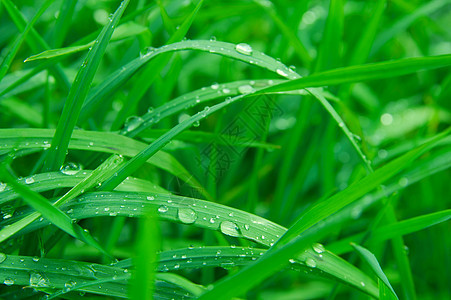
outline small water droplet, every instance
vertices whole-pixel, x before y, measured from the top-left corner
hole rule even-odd
[[[197,218],[197,215],[195,211],[189,208],[180,208],[178,211],[178,217],[180,220],[182,222],[186,224],[191,224],[195,222]]]
[[[0,263],[3,263],[6,259],[7,258],[6,254],[2,253],[0,253]]]
[[[180,267],[180,263],[179,265],[178,263],[174,265],[174,269],[179,269]]]
[[[404,177],[401,177],[398,182],[398,184],[402,187],[406,187],[409,183],[409,182],[408,178]]]
[[[221,221],[220,228],[221,232],[225,234],[230,236],[237,237],[241,236],[241,233],[239,228],[235,223],[228,221],[223,221],[222,223]]]
[[[35,182],[34,178],[33,177],[29,177],[25,179],[25,183],[27,184],[31,184]]]
[[[235,46],[235,50],[239,53],[243,54],[244,55],[251,55],[253,51],[253,50],[251,46],[245,43],[240,43]]]
[[[147,196],[147,200],[151,201],[155,199],[155,197],[153,196]]]
[[[231,92],[230,89],[226,88],[225,88],[221,91],[226,94],[227,94]]]
[[[158,210],[160,213],[164,213],[168,211],[168,207],[164,205],[163,205],[159,207]]]
[[[5,285],[10,286],[14,284],[15,282],[13,279],[9,278],[5,278],[3,282]]]
[[[305,262],[306,265],[311,268],[315,268],[316,266],[316,262],[315,260],[311,258],[307,258]]]
[[[360,285],[363,287],[365,287],[365,283],[363,282],[364,281],[360,282]]]
[[[193,124],[194,127],[199,127],[200,126],[200,122],[199,121],[195,121]]]
[[[32,258],[32,261],[37,262],[39,262],[40,258],[35,256],[35,257]]]
[[[217,90],[219,88],[219,84],[217,83],[213,83],[211,86],[211,87],[213,90]]]
[[[210,218],[209,222],[212,224],[216,223],[215,222],[215,219],[214,218]]]
[[[110,211],[109,216],[117,216],[118,213],[116,212],[111,212]]]
[[[245,230],[249,230],[250,228],[251,227],[247,224],[244,225]]]
[[[216,37],[215,36],[211,36],[210,39],[210,41],[216,41]]]
[[[6,188],[7,184],[2,182],[0,182],[0,192],[3,192]]]
[[[318,243],[314,243],[312,247],[315,252],[319,254],[323,253],[325,251],[325,247],[322,244]]]

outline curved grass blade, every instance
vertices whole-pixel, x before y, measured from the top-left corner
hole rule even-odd
[[[314,87],[328,86],[341,84],[390,78],[409,74],[425,70],[430,70],[450,66],[451,64],[451,55],[440,55],[436,56],[422,57],[401,59],[387,62],[374,63],[347,67],[340,68],[327,71],[300,78],[269,87],[260,91],[259,93],[274,92],[283,92]]]
[[[315,204],[300,215],[297,220],[290,228],[284,236],[279,240],[278,244],[286,242],[298,235],[303,233],[310,227],[321,220],[363,196],[384,182],[398,173],[405,168],[417,158],[428,150],[449,134],[450,128],[435,137],[428,142],[412,150],[389,163],[338,193],[326,199]]]
[[[397,300],[398,298],[394,290],[390,284],[387,277],[386,276],[382,270],[377,259],[374,254],[365,248],[353,243],[351,245],[357,252],[362,259],[363,260],[368,263],[368,264],[379,279],[388,287],[395,297]]]
[[[146,147],[146,144],[114,133],[76,130],[73,133],[69,143],[69,149],[95,151],[114,154],[120,154],[124,156],[132,157],[136,155]],[[41,148],[46,149],[50,146],[49,142],[55,131],[54,129],[0,129],[0,150],[7,151],[11,151],[14,149],[26,149]],[[154,156],[147,161],[147,162],[172,174],[195,188],[202,186],[197,181],[173,156],[166,152],[162,151],[158,151]],[[204,195],[208,198],[208,194]]]
[[[128,136],[133,137],[139,134],[144,130],[166,117],[173,115],[179,112],[203,103],[206,103],[218,98],[228,97],[255,92],[257,90],[273,85],[273,84],[283,82],[282,80],[268,80],[248,80],[238,81],[221,84],[214,84],[209,87],[205,87],[185,94],[174,99],[154,109],[148,109],[150,111],[137,119],[134,119],[130,126],[126,125],[122,133]]]
[[[90,189],[94,186],[100,185],[104,180],[112,175],[120,164],[124,162],[122,156],[113,155],[106,160],[95,170],[91,172],[89,176],[78,182],[75,186],[53,203],[51,205],[56,208],[73,199],[85,191]],[[12,236],[37,219],[42,215],[38,210],[37,211],[10,225],[5,227],[0,230],[0,243]],[[31,178],[35,183],[37,179],[33,176],[25,179],[25,183],[29,183]],[[31,188],[29,192],[34,192]],[[34,193],[38,195],[40,194]]]
[[[451,209],[441,211],[412,218],[404,220],[391,224],[382,226],[374,230],[368,240],[372,242],[381,242],[393,238],[393,237],[407,235],[447,221],[451,219]],[[337,254],[342,254],[353,250],[349,243],[361,240],[365,234],[361,234],[357,234],[339,241],[331,243],[328,247],[328,249]]]
[[[172,195],[140,193],[96,192],[81,195],[77,201],[64,205],[62,209],[69,212],[70,218],[81,219],[103,216],[122,217],[143,217],[149,211],[155,211],[160,219],[173,222],[177,222],[202,228],[219,231],[226,235],[239,238],[245,238],[265,246],[270,247],[286,231],[284,227],[257,216],[241,210],[206,201]],[[369,294],[375,294],[377,289],[374,283],[353,266],[319,246],[310,248],[297,257],[294,252],[290,258],[296,258],[300,264],[311,266],[313,261],[317,270],[346,283]],[[19,233],[21,234],[49,225],[45,220],[41,222],[35,222]],[[10,219],[14,220],[21,217],[20,212]],[[348,277],[342,274],[353,275]],[[365,287],[360,283],[365,282]]]
[[[77,224],[73,223],[72,219],[60,210],[52,205],[47,199],[23,185],[17,182],[13,176],[7,171],[5,166],[1,166],[0,173],[15,190],[23,197],[24,201],[38,212],[53,224],[70,235],[80,240],[97,249],[105,255],[111,257],[89,233]]]
[[[0,69],[0,81],[2,80],[9,68],[11,63],[16,55],[20,47],[27,36],[29,32],[33,27],[33,26],[39,18],[45,11],[55,0],[46,0],[32,19],[26,26],[22,33],[17,37],[12,46],[10,50],[2,62]]]
[[[97,39],[96,38],[95,44],[88,53],[86,58],[78,72],[70,91],[53,138],[49,149],[47,158],[44,165],[44,170],[49,171],[53,171],[57,170],[63,165],[71,136],[80,113],[81,108],[87,96],[91,83],[114,30],[118,22],[130,0],[124,0],[105,26]]]

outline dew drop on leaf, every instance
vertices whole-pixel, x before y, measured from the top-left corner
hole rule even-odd
[[[3,263],[6,259],[7,258],[6,254],[2,253],[0,253],[0,263]]]
[[[15,283],[13,279],[9,278],[5,278],[3,282],[5,285],[10,286],[14,284]]]
[[[0,192],[3,192],[6,188],[7,184],[6,186],[6,183],[0,182]]]
[[[277,69],[276,72],[278,75],[285,77],[289,76],[288,75],[287,73],[280,69]]]
[[[324,246],[323,245],[319,243],[314,243],[312,247],[315,252],[319,254],[323,253],[325,250]]]
[[[251,55],[253,51],[252,47],[249,45],[245,43],[240,43],[235,46],[235,50],[239,53],[246,55]]]
[[[241,233],[239,228],[235,223],[228,221],[223,221],[222,223],[221,221],[220,228],[221,232],[225,234],[230,236],[237,237],[241,236]]]
[[[30,275],[30,286],[35,287],[47,287],[48,285],[48,281],[44,276],[37,272],[32,272]]]
[[[250,85],[243,85],[238,87],[238,91],[242,94],[248,94],[254,92],[254,88]]]
[[[25,179],[25,183],[27,184],[31,184],[35,182],[34,178],[33,177],[29,177]]]
[[[191,224],[195,222],[197,218],[197,215],[195,211],[189,208],[180,208],[178,211],[178,217],[181,222],[187,224]]]
[[[70,162],[61,167],[60,172],[66,175],[74,175],[78,173],[82,169],[81,166],[76,164],[77,163]]]
[[[160,213],[164,213],[168,211],[168,207],[164,205],[163,205],[159,207],[158,210]]]
[[[307,258],[305,262],[306,265],[311,268],[315,268],[316,266],[316,262],[315,260],[311,258]]]

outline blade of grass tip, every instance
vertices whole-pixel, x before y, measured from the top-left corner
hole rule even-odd
[[[390,284],[387,277],[386,276],[381,268],[377,259],[374,254],[365,248],[353,243],[351,243],[351,245],[357,252],[362,259],[363,260],[370,266],[372,270],[375,274],[390,290],[396,298],[397,300],[398,298],[394,290]]]
[[[59,169],[64,162],[70,139],[75,126],[83,104],[86,98],[93,79],[110,39],[117,24],[128,4],[130,0],[124,0],[109,21],[104,27],[96,41],[94,46],[92,47],[77,74],[66,101],[63,111],[47,154],[47,159],[44,165],[44,170],[51,171]]]
[[[33,26],[39,18],[45,11],[55,0],[48,0],[44,2],[44,3],[37,12],[32,19],[26,26],[22,33],[17,37],[12,46],[10,50],[3,61],[0,67],[0,82],[7,72],[10,66],[20,47],[27,36],[29,32],[33,27]]]
[[[315,73],[318,72],[337,67],[339,64],[340,57],[341,41],[343,33],[344,13],[343,0],[331,0],[330,3],[328,15],[325,28],[322,37],[315,67]]]
[[[95,248],[105,255],[111,257],[98,243],[90,234],[87,230],[85,230],[77,224],[72,222],[72,219],[62,211],[55,207],[45,198],[39,194],[31,190],[27,187],[17,182],[13,176],[7,169],[4,162],[0,167],[0,174],[23,198],[25,202],[38,212],[45,218],[53,224],[73,237],[82,241]]]
[[[336,212],[345,206],[355,201],[404,169],[418,157],[437,144],[441,140],[449,134],[451,127],[445,131],[437,135],[429,141],[422,145],[410,151],[380,168],[347,188],[328,198],[313,205],[299,216],[296,221],[282,237],[277,242],[273,248],[277,248],[302,233],[316,223]]]
[[[28,23],[26,19],[21,12],[15,5],[11,0],[1,0],[11,18],[15,24],[19,31],[23,31]],[[34,28],[32,28],[26,40],[29,45],[35,52],[39,52],[50,48],[48,44],[45,41],[38,33]],[[67,77],[62,69],[59,65],[49,67],[49,69],[54,76],[59,85],[65,93],[70,89],[70,84]]]
[[[82,180],[65,194],[52,204],[55,207],[59,207],[78,196],[86,190],[98,185],[106,179],[113,175],[119,165],[123,163],[123,159],[122,156],[117,155],[113,155],[106,160],[88,176]],[[0,231],[0,243],[12,236],[30,224],[41,216],[40,212],[35,212],[10,225],[3,227]]]
[[[375,63],[339,68],[319,73],[282,83],[261,90],[256,94],[264,93],[283,92],[303,89],[311,87],[331,86],[346,83],[350,83],[374,80],[390,78],[415,73],[419,71],[430,70],[450,66],[451,64],[451,54],[443,55],[401,59],[392,61]]]
[[[111,130],[116,130],[120,128],[130,113],[131,109],[133,109],[142,98],[152,84],[169,61],[173,54],[167,53],[169,54],[164,54],[158,59],[152,61],[146,65],[139,77],[134,79],[134,84],[132,89],[125,100],[126,103],[118,114],[111,127]],[[203,0],[201,0],[175,33],[171,37],[165,45],[181,41],[186,35],[203,3]]]

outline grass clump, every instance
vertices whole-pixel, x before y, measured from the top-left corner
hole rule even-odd
[[[130,1],[86,2],[49,0],[44,2],[3,0],[0,5],[1,46],[0,85],[0,280],[1,299],[76,299],[81,298],[198,299],[428,299],[449,297],[448,228],[451,215],[449,193],[451,157],[450,54],[447,27],[449,2],[442,0],[407,3],[400,1],[273,1]]]

